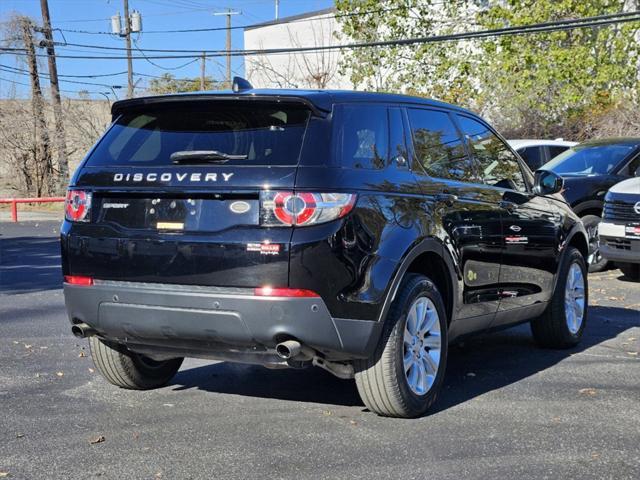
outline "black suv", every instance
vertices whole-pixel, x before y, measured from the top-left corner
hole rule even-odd
[[[550,171],[535,177],[492,128],[473,113],[451,105],[408,96],[352,92],[247,89],[234,92],[183,94],[125,100],[113,104],[113,123],[79,167],[69,187],[62,241],[65,299],[74,335],[89,338],[95,365],[108,381],[123,388],[146,389],[161,386],[173,377],[185,356],[298,368],[316,365],[342,378],[355,378],[362,399],[370,410],[387,416],[411,417],[423,414],[433,403],[443,380],[449,343],[467,334],[530,321],[535,339],[544,346],[564,348],[578,344],[585,327],[587,311],[586,233],[579,219],[558,194],[563,180]]]
[[[545,170],[550,170],[563,177],[564,181],[563,195],[572,208],[582,220],[589,238],[590,252],[588,257],[589,271],[594,272],[601,271],[607,268],[608,260],[601,255],[599,248],[598,226],[602,218],[605,194],[614,185],[628,178],[640,175],[640,138],[608,138],[588,141],[572,147],[559,155],[541,168]]]

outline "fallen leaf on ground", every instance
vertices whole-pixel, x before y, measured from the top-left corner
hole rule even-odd
[[[86,353],[83,351],[81,351],[78,356],[78,357],[82,358],[86,357]]]
[[[584,388],[579,390],[579,393],[585,395],[591,396],[595,396],[597,394],[597,390],[594,388]]]
[[[0,471],[0,478],[8,477],[9,476],[9,472],[4,472]]]
[[[17,433],[16,436],[16,438],[22,438],[26,435],[23,433]]]
[[[90,439],[89,442],[91,444],[96,444],[104,442],[106,440],[104,435],[101,435]]]
[[[88,368],[88,370],[90,373],[94,373],[96,371],[92,368]]]
[[[357,424],[358,423],[354,420],[350,420],[350,424],[356,426]]]
[[[323,414],[327,416],[331,416],[332,414],[333,413],[329,410],[325,410],[324,409]]]
[[[14,345],[15,343],[16,345],[20,343],[19,341],[13,341]]]
[[[598,459],[600,457],[600,453],[594,452],[591,453],[591,458],[594,459]]]
[[[617,301],[622,299],[618,297],[615,297],[611,296],[613,297],[608,297],[609,300],[616,301]]]
[[[32,345],[28,344],[24,344],[24,346],[27,350],[28,349],[32,348]]]
[[[634,356],[638,356],[638,352],[625,352],[629,355]]]
[[[64,376],[64,372],[60,371],[58,372],[56,372],[56,374],[58,377],[62,377]]]

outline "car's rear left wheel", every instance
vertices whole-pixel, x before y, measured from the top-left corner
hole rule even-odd
[[[355,362],[355,375],[357,387],[363,401],[371,411],[384,416],[412,418],[424,414],[435,401],[443,380],[447,357],[447,328],[446,315],[442,298],[436,286],[425,276],[410,273],[403,281],[385,322],[382,336],[372,358]]]
[[[92,336],[89,340],[92,358],[96,367],[106,380],[115,385],[127,389],[144,390],[156,388],[163,386],[175,375],[183,362],[183,358],[177,358],[164,361],[156,361],[143,355],[129,351],[123,346],[108,343],[98,337]]]

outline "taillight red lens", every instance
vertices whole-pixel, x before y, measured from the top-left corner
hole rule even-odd
[[[69,284],[83,286],[89,286],[93,285],[93,277],[84,276],[68,275],[64,275],[64,282]]]
[[[256,296],[279,297],[320,297],[317,293],[310,290],[303,289],[287,288],[259,287],[254,289],[254,293]]]
[[[92,198],[91,193],[81,190],[68,190],[65,205],[65,217],[68,221],[79,222],[86,222],[90,220],[91,198]]]
[[[353,208],[356,201],[356,195],[343,193],[320,193],[280,191],[266,191],[261,193],[261,224],[265,226],[305,226],[328,222],[346,216]]]

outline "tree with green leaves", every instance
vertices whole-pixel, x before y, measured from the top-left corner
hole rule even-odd
[[[460,41],[355,49],[346,51],[341,67],[357,88],[413,93],[459,104],[483,113],[507,134],[533,136],[576,136],[589,129],[584,126],[621,102],[637,100],[639,55],[638,42],[640,21],[598,27]],[[444,2],[437,0],[336,0],[339,16],[344,41],[364,42],[439,35],[580,18],[637,9],[637,0],[506,0],[502,1],[458,0]]]

